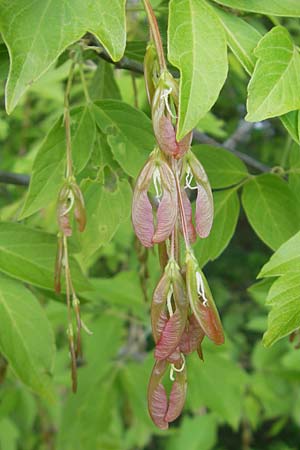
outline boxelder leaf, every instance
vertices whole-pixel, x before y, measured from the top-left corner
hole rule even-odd
[[[51,376],[53,369],[55,350],[55,344],[53,331],[43,310],[34,295],[20,283],[1,274],[0,277],[0,309],[1,319],[0,342],[0,351],[5,357],[16,374],[24,383],[39,394],[47,397],[52,396],[51,387]]]
[[[3,272],[15,278],[42,288],[53,291],[54,287],[54,266],[56,255],[57,238],[54,235],[30,228],[21,224],[13,223],[2,223],[0,225],[0,272]],[[90,284],[81,271],[78,264],[72,256],[71,259],[71,270],[76,291],[79,292],[90,289]],[[64,284],[62,289],[64,290]]]
[[[280,339],[288,335],[300,327],[300,292],[299,273],[287,273],[274,282],[270,290],[267,298],[267,302],[272,307],[268,317],[268,328],[263,338],[263,342],[265,346],[269,347]]]
[[[300,229],[300,217],[298,200],[291,190],[286,182],[274,174],[265,174],[252,178],[244,187],[242,197],[242,203],[249,221],[254,230],[263,242],[273,249],[276,249]]]
[[[85,262],[102,246],[106,244],[110,241],[121,224],[124,221],[130,216],[131,208],[131,189],[129,184],[126,180],[117,182],[115,189],[111,191],[101,183],[88,180],[82,187],[83,194],[85,199],[86,212],[88,219],[86,228],[84,232],[77,235],[82,248],[81,254]]]
[[[209,260],[214,260],[222,253],[229,243],[234,233],[236,227],[240,209],[240,205],[236,189],[230,189],[214,193],[214,217],[213,226],[210,235],[205,239],[198,240],[195,246],[195,253],[200,266],[204,266]]]
[[[115,158],[125,172],[132,177],[136,177],[146,160],[149,153],[153,150],[155,143],[151,122],[147,116],[142,111],[138,110],[123,102],[115,100],[105,100],[96,102],[93,109],[96,122],[101,131],[107,136],[107,141]]]
[[[258,59],[252,78],[248,86],[248,99],[247,106],[248,112],[246,119],[251,122],[260,121],[271,117],[275,117],[300,108],[300,99],[298,94],[300,87],[300,80],[298,76],[300,69],[300,56],[288,32],[284,27],[279,26],[274,28],[261,39],[254,53]]]
[[[230,14],[218,8],[214,8],[215,13],[217,14],[225,30],[227,38],[227,42],[231,50],[250,76],[255,68],[256,58],[254,55],[254,50],[262,36],[256,28],[252,27],[249,23],[236,16],[237,15]]]
[[[300,5],[298,0],[258,0],[214,0],[216,3],[233,8],[252,12],[265,14],[270,15],[292,17],[300,17]]]
[[[248,176],[248,172],[244,163],[229,151],[221,148],[208,145],[197,145],[193,147],[193,151],[201,163],[204,167],[212,187],[219,189],[237,184]]]
[[[204,406],[208,407],[224,421],[229,424],[236,430],[243,414],[243,394],[247,385],[247,374],[230,356],[219,352],[214,352],[205,345],[204,347],[205,361],[203,364],[199,363],[198,356],[194,354],[189,357],[189,387],[187,393],[187,399],[188,407],[195,411]]]
[[[96,125],[92,111],[90,105],[86,105],[78,116],[78,120],[75,119],[75,122],[73,122],[72,139],[72,152],[73,164],[75,168],[77,173],[84,169],[91,155],[96,137]]]
[[[300,272],[300,256],[299,252],[300,244],[300,232],[295,234],[295,235],[282,245],[279,248],[273,255],[270,259],[263,267],[258,277],[267,277],[278,276],[293,272]]]
[[[183,0],[179,2],[175,0],[171,0],[169,8],[168,53],[169,61],[179,69],[181,74],[179,106],[179,123],[177,133],[178,140],[182,138],[197,125],[199,121],[213,106],[226,79],[228,65],[227,61],[226,38],[225,34],[218,18],[210,6],[203,0]]]
[[[70,3],[66,0],[50,0],[46,2],[38,0],[31,1],[23,0],[4,0],[1,3],[0,28],[4,40],[9,50],[11,63],[9,76],[6,87],[6,107],[8,114],[13,110],[28,87],[41,76],[67,47],[79,39],[88,31],[94,34],[104,46],[114,61],[121,58],[124,52],[126,39],[125,26],[125,0],[74,0]]]

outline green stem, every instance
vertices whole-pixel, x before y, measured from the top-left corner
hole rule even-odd
[[[69,98],[74,74],[75,64],[74,60],[71,65],[66,88],[65,92],[64,103],[64,121],[66,137],[66,178],[71,178],[73,173],[72,160],[71,140],[70,111]]]
[[[80,61],[79,66],[79,71],[82,85],[84,93],[85,98],[87,103],[91,103],[91,99],[89,94],[85,77],[83,69],[83,66],[82,61]]]
[[[164,53],[161,37],[158,25],[153,9],[151,5],[150,0],[143,0],[144,4],[144,6],[148,19],[150,30],[151,36],[154,42],[156,49],[158,57],[159,64],[161,72],[162,72],[167,69]]]

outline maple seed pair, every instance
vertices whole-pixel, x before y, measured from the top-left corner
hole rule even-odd
[[[156,243],[160,243],[166,241],[174,228],[178,214],[178,195],[176,185],[175,177],[170,167],[163,154],[159,149],[155,149],[143,168],[137,180],[134,192],[132,206],[132,220],[136,235],[145,247],[151,247]],[[202,238],[208,237],[211,229],[213,218],[213,198],[209,182],[206,174],[202,166],[190,150],[185,156],[183,163],[183,169],[181,178],[185,181],[185,186],[181,188],[181,196],[188,232],[190,242],[196,241],[196,233]],[[196,189],[197,193],[195,218],[196,228],[194,226],[193,221],[191,204],[185,189]],[[148,196],[151,185],[153,185],[155,192],[155,199],[158,204],[156,219],[156,230],[154,226],[153,208]],[[191,182],[195,180],[196,185],[192,187]]]
[[[141,242],[146,247],[151,247],[155,243],[159,243],[165,241],[170,235],[174,227],[177,215],[177,196],[175,178],[168,164],[160,153],[156,148],[143,168],[137,180],[133,196],[132,211],[132,221],[137,236]],[[156,218],[157,219],[156,230],[154,226],[153,209],[147,194],[152,183],[155,190],[158,206]]]
[[[64,236],[70,237],[72,234],[72,230],[70,222],[70,214],[73,209],[74,211],[74,216],[78,226],[80,232],[84,231],[86,224],[86,216],[83,196],[81,191],[79,187],[74,180],[70,182],[66,182],[61,189],[58,196],[57,209],[57,219],[59,227]]]

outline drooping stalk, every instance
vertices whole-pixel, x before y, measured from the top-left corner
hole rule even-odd
[[[72,155],[71,144],[71,137],[70,114],[70,110],[69,99],[74,73],[75,65],[75,61],[72,61],[65,92],[64,101],[64,119],[66,139],[66,179],[71,178],[73,173]]]
[[[144,6],[148,19],[150,30],[151,36],[155,45],[157,53],[160,69],[161,73],[162,72],[167,69],[164,53],[161,37],[156,17],[155,16],[153,9],[151,5],[150,0],[143,0],[144,4]]]

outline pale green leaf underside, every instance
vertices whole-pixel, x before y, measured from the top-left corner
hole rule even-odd
[[[264,336],[263,341],[266,346],[270,346],[280,339],[288,335],[300,327],[300,286],[299,273],[288,273],[275,281],[270,290],[267,299],[267,303],[271,305],[272,308],[268,317],[268,328]]]
[[[270,260],[264,265],[261,271],[258,276],[261,277],[267,277],[278,276],[293,272],[300,272],[300,254],[299,250],[300,246],[300,232],[298,232],[282,245],[280,247],[272,256]]]
[[[240,18],[232,14],[227,13],[218,8],[214,8],[214,10],[218,16],[223,26],[227,36],[227,43],[231,50],[250,76],[253,72],[256,61],[256,57],[254,55],[254,50],[262,36],[256,29]]]
[[[263,242],[273,249],[276,249],[300,229],[300,222],[298,202],[296,198],[286,182],[285,182],[277,176],[272,174],[265,174],[254,178],[245,185],[243,190],[242,201],[247,217],[254,230]]]
[[[125,47],[126,40],[125,25],[125,0],[74,0],[70,1],[66,0],[0,0],[0,29],[4,40],[9,50],[11,63],[9,76],[6,88],[6,108],[9,113],[14,109],[21,97],[29,86],[40,77],[67,47],[79,39],[88,31],[94,34],[106,48],[113,60],[117,60],[122,57]]]
[[[229,189],[227,190],[214,193],[214,220],[212,229],[210,234],[207,238],[198,240],[197,244],[195,246],[195,252],[200,266],[205,265],[208,261],[216,259],[225,249],[228,245],[234,233],[237,223],[240,209],[240,205],[236,189]]]
[[[247,11],[271,15],[291,17],[300,17],[300,5],[299,0],[214,0],[216,3],[233,8]]]
[[[55,345],[53,331],[43,310],[33,294],[20,283],[0,274],[0,314],[1,318],[0,341],[0,351],[9,362],[16,375],[28,386],[41,395],[47,396],[51,395],[51,376],[53,368],[55,352]]]
[[[217,99],[220,91],[226,79],[228,66],[227,60],[226,37],[220,22],[210,6],[204,0],[183,0],[179,2],[175,0],[171,0],[169,8],[168,53],[169,61],[180,70],[181,76],[180,87],[178,137],[180,139],[196,126],[201,118],[209,111]]]
[[[300,99],[299,95],[300,87],[300,55],[295,47],[287,30],[280,26],[274,28],[261,39],[255,51],[255,55],[258,59],[254,72],[248,87],[248,95],[247,108],[248,112],[246,119],[251,122],[260,121],[268,118],[282,115],[290,111],[300,108]]]

